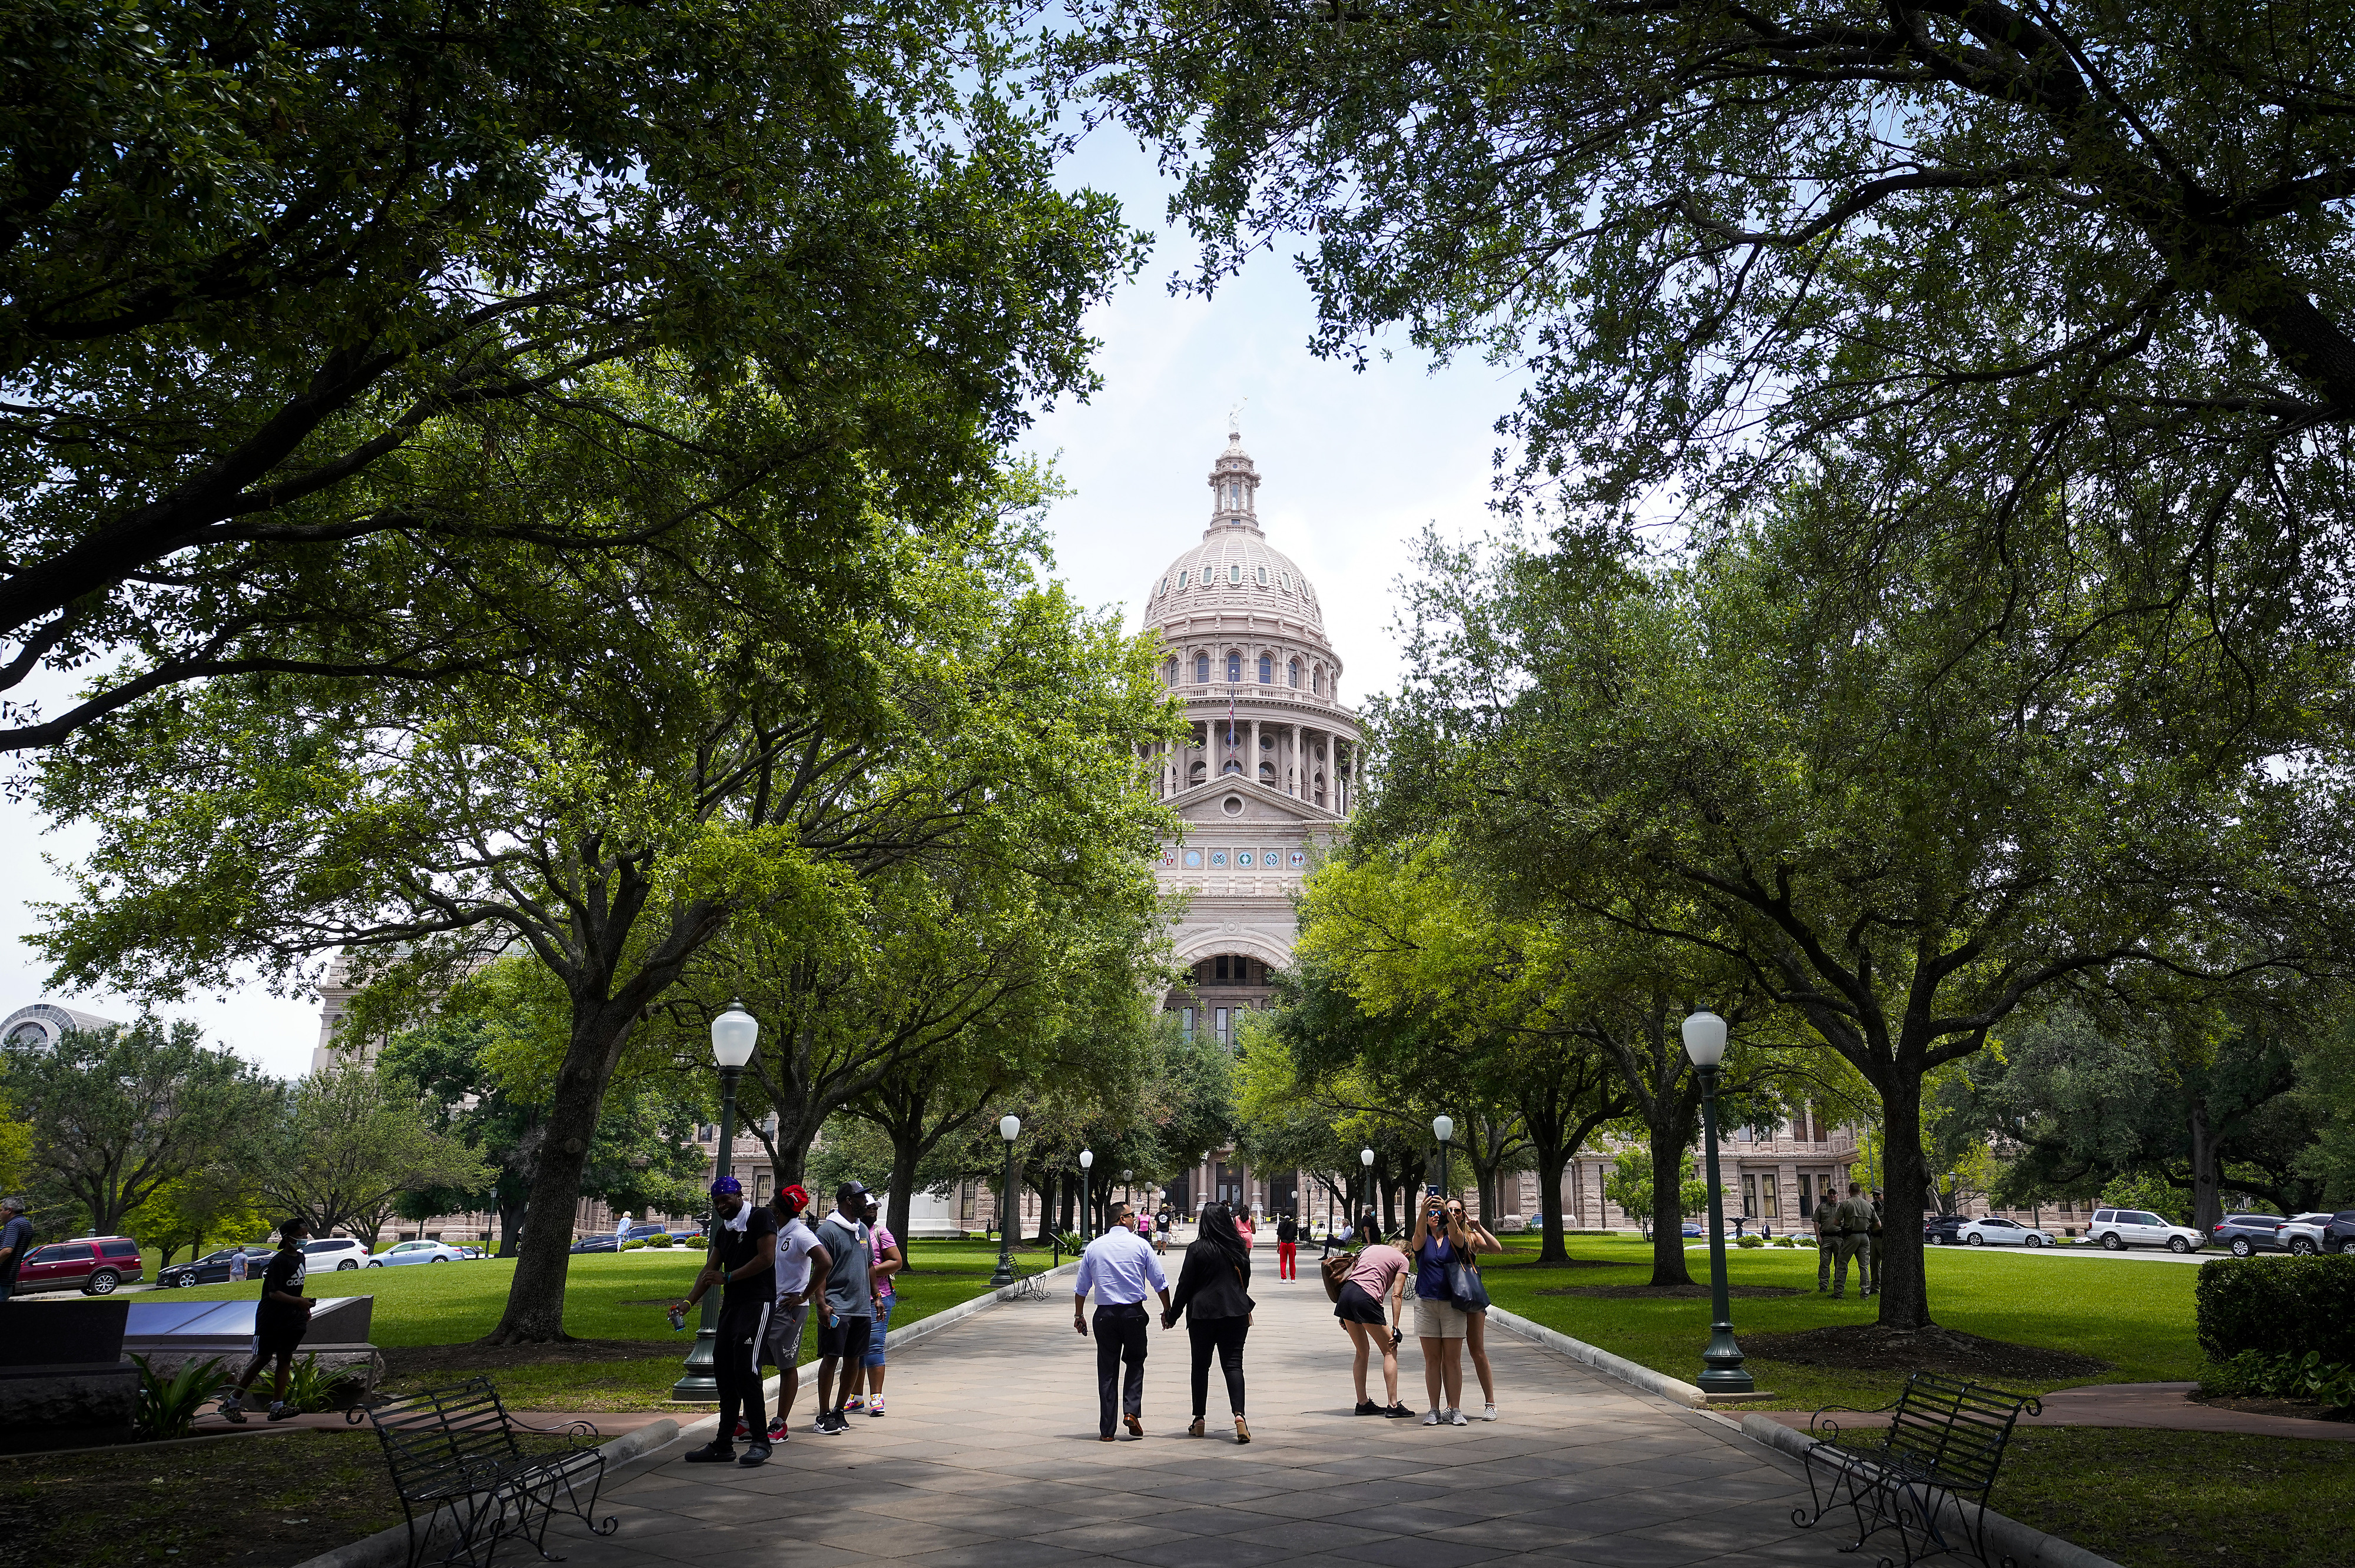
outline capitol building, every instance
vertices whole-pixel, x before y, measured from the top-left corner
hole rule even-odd
[[[1179,555],[1148,586],[1143,628],[1159,633],[1167,651],[1161,674],[1185,704],[1188,735],[1157,753],[1158,791],[1187,822],[1180,839],[1165,845],[1157,873],[1165,895],[1187,896],[1171,933],[1176,960],[1192,972],[1164,1001],[1187,1033],[1204,1032],[1231,1048],[1242,1013],[1269,1006],[1272,970],[1289,962],[1296,924],[1293,901],[1316,850],[1336,838],[1354,802],[1361,737],[1356,716],[1341,701],[1342,659],[1328,641],[1316,592],[1295,562],[1269,546],[1256,510],[1261,475],[1234,431],[1209,473],[1209,518],[1199,543]],[[1168,1199],[1183,1213],[1212,1200],[1305,1212],[1297,1172],[1252,1172],[1226,1150],[1215,1150],[1168,1184]]]

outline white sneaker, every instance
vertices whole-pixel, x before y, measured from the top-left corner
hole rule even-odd
[[[1482,1419],[1488,1422],[1495,1422],[1499,1419],[1497,1406],[1492,1402],[1486,1404]]]
[[[1460,1409],[1451,1408],[1445,1414],[1445,1424],[1452,1426],[1465,1426],[1470,1424]]]
[[[1441,1425],[1444,1422],[1442,1413],[1436,1409],[1432,1409],[1421,1420],[1420,1425],[1426,1426]]]

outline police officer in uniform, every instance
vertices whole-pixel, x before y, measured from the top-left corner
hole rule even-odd
[[[1870,1196],[1872,1217],[1870,1228],[1870,1245],[1864,1255],[1863,1286],[1862,1296],[1870,1297],[1880,1294],[1883,1259],[1884,1218],[1881,1190],[1871,1190]]]
[[[1827,1193],[1820,1196],[1815,1205],[1812,1216],[1817,1236],[1818,1271],[1818,1292],[1827,1293],[1830,1290],[1834,1256],[1838,1247],[1840,1235],[1837,1216],[1838,1206]]]
[[[1839,1232],[1838,1255],[1832,1291],[1832,1300],[1843,1299],[1850,1258],[1857,1258],[1860,1297],[1870,1293],[1866,1283],[1870,1256],[1873,1213],[1870,1203],[1863,1197],[1861,1184],[1850,1181],[1848,1197],[1839,1204],[1833,1219]]]

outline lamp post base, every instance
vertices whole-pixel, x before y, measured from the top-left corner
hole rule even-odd
[[[716,1326],[708,1320],[698,1329],[694,1343],[683,1366],[683,1374],[674,1384],[669,1396],[674,1403],[716,1404],[719,1395],[714,1370],[717,1336]]]
[[[1707,1394],[1744,1394],[1755,1392],[1754,1381],[1745,1369],[1744,1359],[1729,1321],[1720,1321],[1712,1326],[1711,1336],[1704,1353],[1704,1369],[1698,1378],[1698,1386]]]

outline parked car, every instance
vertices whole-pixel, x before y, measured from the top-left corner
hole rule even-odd
[[[26,1255],[15,1287],[16,1294],[78,1289],[90,1296],[108,1296],[123,1283],[143,1279],[144,1266],[136,1242],[129,1237],[81,1237],[41,1246]]]
[[[302,1249],[305,1255],[307,1273],[357,1270],[370,1260],[367,1244],[356,1238],[333,1236],[304,1242]]]
[[[2343,1253],[2355,1246],[2355,1210],[2338,1211],[2324,1230],[2323,1244],[2326,1251]]]
[[[160,1288],[181,1288],[231,1280],[230,1262],[241,1252],[247,1258],[248,1277],[258,1281],[274,1248],[267,1244],[246,1244],[241,1246],[223,1248],[186,1263],[171,1266],[160,1270],[155,1281]]]
[[[2324,1231],[2335,1216],[2326,1213],[2307,1213],[2294,1215],[2285,1222],[2278,1234],[2287,1250],[2294,1255],[2310,1255],[2321,1252]]]
[[[376,1267],[454,1261],[463,1257],[458,1248],[432,1240],[416,1240],[400,1243],[386,1251],[368,1259],[366,1266]]]
[[[667,1226],[649,1222],[638,1222],[632,1224],[618,1235],[617,1242],[623,1245],[634,1241],[648,1245],[669,1245],[673,1238]]]
[[[2281,1227],[2287,1223],[2282,1216],[2245,1213],[2228,1216],[2212,1230],[2212,1237],[2220,1245],[2225,1245],[2237,1257],[2246,1257],[2258,1251],[2286,1250],[2286,1243],[2280,1234]]]
[[[481,1260],[486,1258],[488,1255],[481,1246],[466,1245],[456,1248],[460,1255],[464,1260]]]
[[[2159,1215],[2149,1212],[2126,1209],[2096,1208],[2088,1231],[2088,1237],[2109,1250],[2119,1251],[2137,1245],[2163,1245],[2180,1255],[2199,1250],[2208,1239],[2195,1228],[2169,1224]]]
[[[617,1245],[613,1234],[604,1233],[586,1236],[577,1239],[569,1249],[571,1254],[611,1253],[616,1251]]]
[[[1706,1229],[1701,1222],[1695,1220],[1686,1220],[1682,1226],[1682,1234],[1686,1239],[1698,1238],[1706,1234]]]
[[[2035,1247],[2055,1245],[2056,1237],[2052,1232],[2021,1225],[2015,1222],[1997,1215],[1966,1222],[1959,1229],[1959,1240],[1966,1245],[2020,1245]]]
[[[1948,1214],[1936,1216],[1925,1222],[1923,1227],[1923,1241],[1929,1245],[1960,1245],[1960,1232],[1968,1222],[1966,1216]]]

